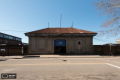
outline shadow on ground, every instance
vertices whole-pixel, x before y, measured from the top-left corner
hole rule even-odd
[[[15,59],[23,59],[21,58],[12,58]]]
[[[31,56],[23,56],[23,58],[40,58],[40,56],[35,56],[29,55]]]
[[[6,61],[8,59],[2,59],[4,60],[0,60],[1,61]]]

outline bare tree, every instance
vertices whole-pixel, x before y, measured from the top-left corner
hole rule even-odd
[[[119,34],[120,32],[120,0],[98,0],[100,1],[93,4],[96,6],[97,10],[101,10],[102,11],[101,14],[106,15],[109,17],[108,20],[105,21],[101,26],[101,27],[105,28],[109,28],[107,27],[111,28],[109,29],[105,31],[106,30],[100,31],[99,30],[99,35],[103,35],[108,34],[108,36],[115,36]]]

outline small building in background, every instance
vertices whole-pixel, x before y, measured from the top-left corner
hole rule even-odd
[[[0,45],[22,45],[22,39],[18,37],[7,34],[3,33],[0,32]]]
[[[61,54],[59,53],[66,54],[83,54],[87,53],[92,54],[93,50],[93,35],[94,37],[97,33],[89,31],[88,31],[74,28],[70,27],[72,28],[47,28],[39,30],[26,33],[24,34],[29,37],[29,54]]]
[[[120,44],[116,43],[105,43],[107,44],[102,44],[104,45],[111,46],[109,45],[114,46],[120,46]]]
[[[28,43],[22,42],[22,45],[28,45]]]
[[[120,44],[120,38],[116,40],[117,44]]]

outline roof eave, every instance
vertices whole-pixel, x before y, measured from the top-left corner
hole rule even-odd
[[[76,34],[70,33],[60,33],[62,34],[58,33],[58,34],[51,33],[47,34],[49,33],[46,33],[42,34],[44,33],[40,34],[42,33],[38,34],[28,33],[25,33],[25,36],[60,36],[58,35],[65,36],[96,36],[98,34],[96,33],[74,33]]]

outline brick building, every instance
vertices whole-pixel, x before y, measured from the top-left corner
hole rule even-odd
[[[22,43],[21,38],[10,35],[3,33],[0,32],[0,45],[21,45]]]
[[[39,30],[26,33],[24,34],[29,37],[29,54],[60,54],[58,53],[67,54],[81,54],[88,53],[92,54],[93,38],[97,33],[89,31],[73,28],[47,28]]]

